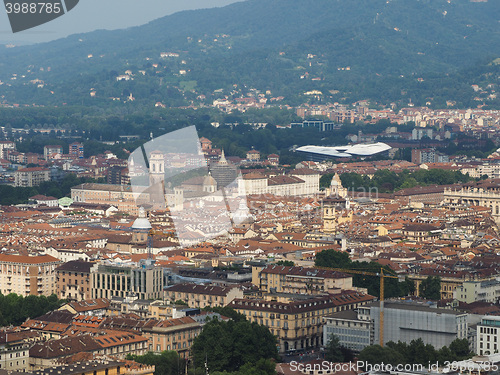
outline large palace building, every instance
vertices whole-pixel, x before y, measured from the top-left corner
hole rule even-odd
[[[499,178],[494,180],[487,180],[476,182],[472,182],[465,184],[460,188],[449,188],[444,190],[444,201],[447,203],[460,205],[463,204],[473,206],[483,206],[491,209],[492,216],[497,223],[500,223],[500,182]]]

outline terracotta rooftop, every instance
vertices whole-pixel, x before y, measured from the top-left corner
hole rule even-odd
[[[0,254],[0,262],[16,263],[27,264],[41,264],[48,263],[61,262],[61,261],[49,255],[31,256],[16,255],[4,254]]]
[[[111,301],[105,298],[97,298],[95,299],[89,299],[81,301],[76,301],[68,303],[67,305],[71,307],[76,311],[80,313],[88,311],[103,309],[108,307]]]

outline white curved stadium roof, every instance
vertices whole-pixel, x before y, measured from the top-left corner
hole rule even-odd
[[[328,147],[324,146],[316,146],[310,145],[297,148],[297,151],[317,154],[329,156],[334,157],[344,158],[356,156],[371,156],[391,149],[391,146],[381,142],[370,144],[359,144],[343,146]]]

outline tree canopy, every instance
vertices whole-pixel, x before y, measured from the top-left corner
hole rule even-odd
[[[29,318],[35,318],[60,307],[66,300],[59,300],[55,294],[47,297],[31,295],[25,297],[12,293],[5,296],[0,293],[0,326],[17,325],[21,324]]]
[[[227,317],[231,319],[236,322],[245,321],[246,321],[246,317],[232,308],[227,306],[222,307],[218,306],[217,306],[212,307],[208,306],[204,308],[204,310],[209,311],[215,312],[221,315],[222,316]]]
[[[392,193],[396,191],[417,186],[438,185],[444,185],[467,182],[474,180],[469,175],[465,175],[460,171],[453,171],[441,169],[420,169],[413,172],[406,170],[399,173],[387,170],[377,170],[372,179],[368,176],[352,172],[340,174],[340,178],[343,186],[351,191],[369,191],[376,188],[378,192],[385,193]],[[329,186],[334,173],[322,175],[320,182],[320,186],[324,188]]]
[[[378,364],[382,363],[395,365],[403,363],[406,364],[422,364],[427,365],[429,362],[434,363],[438,361],[442,364],[446,361],[458,361],[470,358],[473,354],[469,348],[469,343],[467,339],[456,339],[448,346],[444,346],[439,349],[435,349],[431,344],[424,344],[423,340],[421,338],[413,340],[409,343],[401,342],[395,343],[389,341],[385,347],[378,345],[368,346],[359,353],[358,360],[373,364]]]
[[[159,354],[155,354],[151,352],[149,352],[144,355],[127,355],[127,359],[136,361],[136,362],[148,365],[155,365],[155,370],[154,375],[177,375],[184,371],[185,365],[185,360],[180,358],[180,357],[176,351],[164,351]]]
[[[354,353],[349,349],[345,347],[340,345],[339,338],[335,335],[332,334],[329,339],[326,345],[325,350],[325,360],[336,363],[354,361]]]
[[[420,296],[426,299],[435,300],[441,300],[441,281],[440,277],[434,276],[429,276],[420,283],[419,288],[419,292]]]
[[[36,195],[41,194],[58,198],[66,196],[70,196],[72,187],[85,182],[95,182],[94,179],[82,177],[77,177],[73,174],[67,174],[62,181],[50,181],[42,182],[40,185],[32,187],[16,187],[8,185],[0,185],[0,205],[10,205],[27,203],[29,198]]]
[[[223,371],[231,372],[238,371],[246,365],[252,367],[257,365],[261,359],[278,359],[277,340],[271,333],[267,327],[244,320],[236,322],[231,320],[229,321],[224,321],[217,319],[212,319],[204,326],[200,335],[195,338],[192,348],[192,355],[196,367],[200,367],[204,366],[206,361],[210,372]],[[267,367],[264,363],[260,362],[260,366]]]

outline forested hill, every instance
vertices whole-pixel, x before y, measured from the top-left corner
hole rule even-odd
[[[373,87],[383,81],[385,85],[396,78],[394,96],[418,78],[446,77],[473,66],[485,66],[500,55],[499,1],[441,0],[249,0],[220,8],[182,12],[156,20],[145,25],[124,30],[91,32],[39,45],[0,49],[0,79],[8,84],[0,85],[0,94],[8,101],[21,101],[57,104],[81,100],[82,95],[87,98],[91,89],[97,89],[97,97],[121,97],[125,88],[140,98],[156,99],[167,96],[176,104],[191,99],[183,93],[188,91],[209,96],[216,89],[226,89],[236,84],[263,90],[273,90],[273,94],[291,97],[298,91],[320,89],[350,94],[354,89],[356,96],[372,95]],[[135,75],[141,69],[144,77],[125,84],[116,82],[116,76],[130,69]],[[178,58],[160,58],[161,51],[179,54]],[[45,87],[29,86],[32,80],[42,80]],[[61,91],[67,89],[71,92],[63,98]]]

